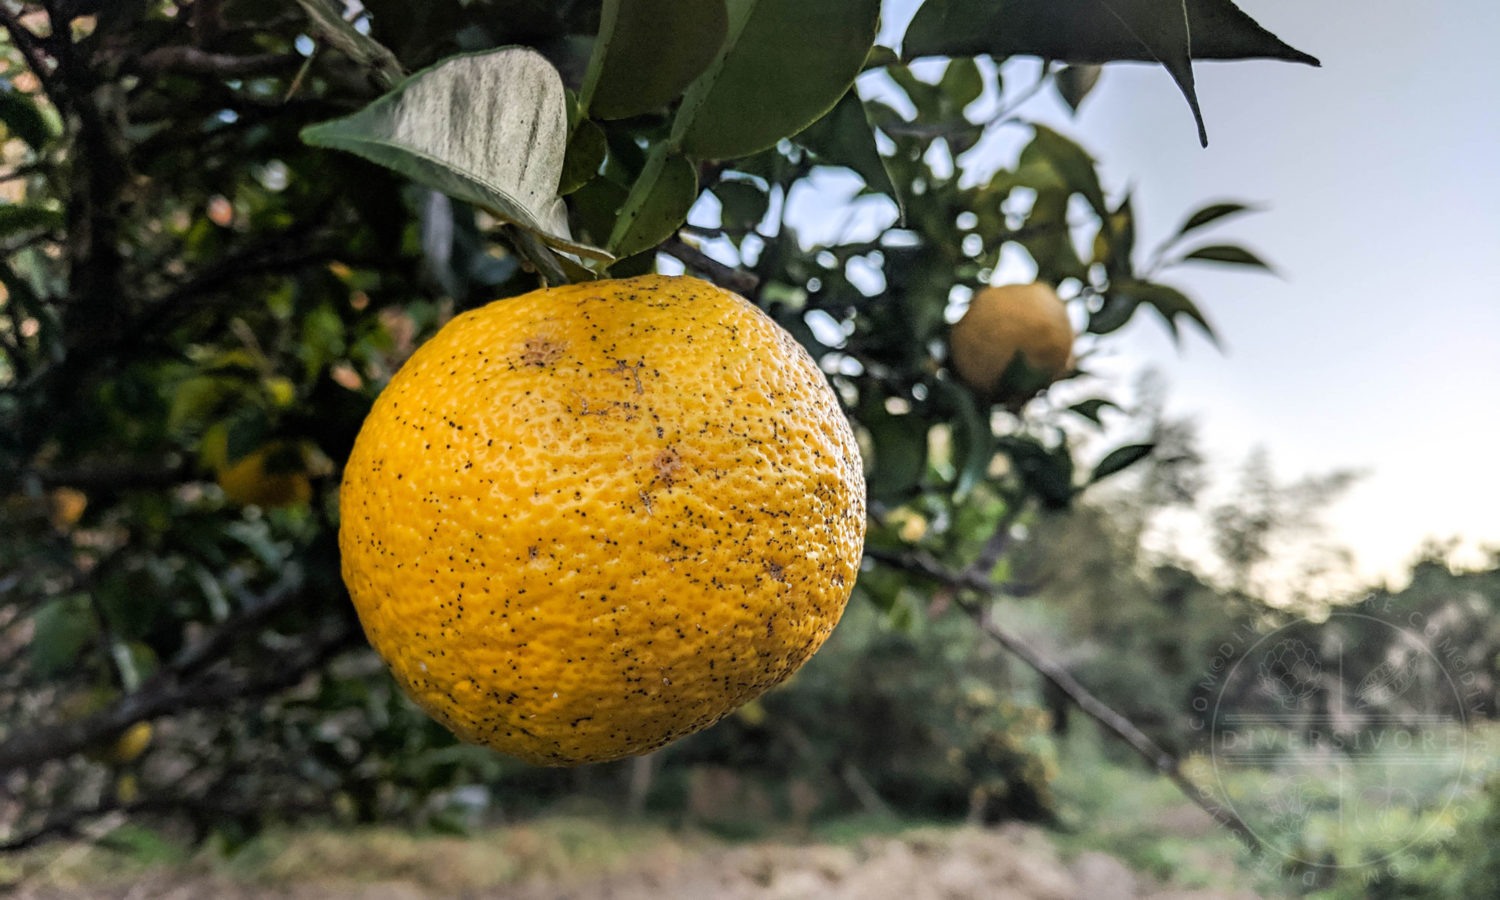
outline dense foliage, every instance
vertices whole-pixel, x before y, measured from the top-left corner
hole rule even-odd
[[[455,742],[403,700],[364,645],[340,581],[336,541],[338,468],[374,395],[415,345],[457,311],[558,280],[687,268],[747,295],[793,332],[828,372],[864,442],[871,490],[870,553],[855,600],[890,627],[761,706],[762,725],[741,716],[680,750],[680,762],[837,772],[842,787],[813,807],[897,804],[928,812],[1048,816],[1046,718],[996,659],[947,656],[934,640],[997,594],[1036,590],[1013,579],[1044,525],[1085,487],[1142,461],[1156,438],[1100,448],[1100,420],[1122,413],[1084,373],[1029,405],[991,406],[950,375],[943,336],[967,299],[1018,248],[1061,293],[1086,331],[1079,358],[1142,310],[1210,330],[1194,301],[1156,278],[1183,260],[1261,266],[1248,250],[1195,239],[1244,205],[1206,205],[1142,265],[1130,197],[1105,190],[1089,153],[1055,130],[1018,119],[1018,103],[1051,83],[1076,108],[1108,59],[1161,59],[1193,102],[1190,58],[1301,57],[1226,2],[1134,4],[1126,20],[1083,0],[1068,21],[1039,22],[1040,1],[969,12],[961,1],[924,4],[903,57],[877,45],[878,2],[459,2],[270,3],[232,0],[4,3],[0,298],[0,767],[3,825],[16,843],[72,830],[102,812],[169,813],[230,836],[291,815],[439,820],[488,784],[500,808],[517,810],[583,784],[651,771],[541,772]],[[1135,703],[1170,718],[1175,692],[1144,656]],[[155,725],[139,756],[116,742],[140,721]],[[848,219],[834,238],[800,239],[820,216]],[[1141,597],[1177,596],[1168,572],[1151,578]],[[853,185],[856,197],[834,202],[831,184]]]

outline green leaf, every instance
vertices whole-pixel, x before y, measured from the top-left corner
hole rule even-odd
[[[1175,0],[1094,0],[1107,10],[1145,50],[1149,58],[1162,64],[1187,100],[1197,127],[1200,144],[1206,147],[1208,142],[1206,127],[1197,95],[1192,64],[1190,28],[1186,5]]]
[[[1187,98],[1199,127],[1200,141],[1207,141],[1195,92],[1191,59],[1269,58],[1318,65],[1318,60],[1282,42],[1229,0],[1006,0],[926,0],[912,21],[903,41],[903,57],[990,55],[997,58],[1026,55],[1073,63],[1099,63],[1124,60],[1158,62],[1165,66]]]
[[[0,205],[0,238],[21,232],[37,229],[48,230],[62,228],[65,220],[61,212],[40,207],[11,205]]]
[[[798,133],[828,112],[849,89],[872,49],[879,20],[880,0],[729,0],[730,34],[713,66],[689,88],[673,131],[685,152],[697,158],[722,159],[746,156],[774,145],[780,139]]]
[[[955,479],[953,494],[955,502],[961,502],[972,489],[985,479],[996,447],[988,409],[980,408],[969,391],[952,382],[943,381],[938,383],[946,400],[953,405],[955,414],[952,426],[952,448]]]
[[[33,631],[30,643],[31,662],[36,674],[44,678],[50,678],[79,664],[78,655],[95,634],[97,624],[86,597],[74,595],[46,604],[32,616]]]
[[[846,167],[859,175],[869,189],[889,196],[896,204],[904,220],[904,201],[888,171],[887,162],[878,152],[873,128],[869,120],[867,108],[855,90],[849,90],[829,113],[797,135],[796,141],[812,152],[818,163]]]
[[[1132,257],[1135,245],[1136,235],[1131,198],[1127,194],[1108,218],[1101,220],[1100,228],[1096,236],[1093,251],[1093,262],[1105,264],[1107,271],[1111,277],[1132,277]]]
[[[1121,328],[1131,319],[1139,305],[1138,301],[1134,298],[1111,289],[1099,309],[1091,312],[1086,331],[1095,334],[1109,334]]]
[[[590,181],[569,196],[582,235],[594,243],[607,243],[621,209],[629,194],[628,190],[608,178],[600,177]]]
[[[1076,143],[1044,125],[1034,124],[1035,136],[1031,146],[1049,160],[1066,185],[1073,191],[1081,194],[1103,220],[1110,215],[1092,157]]]
[[[434,54],[451,48],[456,34],[467,24],[465,11],[459,0],[426,0],[417,4],[407,0],[362,0],[362,5],[372,13],[371,36],[408,63],[424,64],[434,58]]]
[[[1181,292],[1168,286],[1156,283],[1122,280],[1111,285],[1111,293],[1127,297],[1134,302],[1149,305],[1157,311],[1167,325],[1175,340],[1178,336],[1177,317],[1183,316],[1195,323],[1211,341],[1217,343],[1217,336],[1205,317],[1193,301]]]
[[[604,131],[592,121],[582,120],[576,127],[568,143],[558,190],[559,194],[565,196],[575,191],[597,175],[607,155],[608,145]]]
[[[769,209],[770,195],[750,181],[740,180],[725,180],[715,185],[711,191],[721,202],[721,221],[725,229],[734,232],[754,229],[764,218]]]
[[[625,118],[656,110],[676,98],[713,63],[727,35],[728,15],[724,0],[696,0],[687,4],[677,0],[605,0],[598,40],[583,91],[582,104],[589,115],[604,120]]]
[[[1253,207],[1237,202],[1223,202],[1206,206],[1193,213],[1175,233],[1174,240],[1192,231],[1206,226],[1226,217],[1247,211],[1253,211]]]
[[[606,252],[570,239],[565,206],[557,194],[567,146],[565,99],[560,75],[544,57],[526,48],[506,49],[452,57],[401,82],[395,89],[352,115],[302,129],[302,139],[308,144],[353,152],[432,188],[481,207],[534,234],[554,248],[598,259],[609,259]]]
[[[905,501],[916,491],[926,470],[928,446],[926,422],[914,415],[890,415],[876,400],[866,404],[866,413],[858,418],[869,434],[875,463],[868,479],[868,492],[873,500],[894,504]]]
[[[1007,454],[1026,489],[1038,498],[1044,508],[1051,510],[1065,509],[1070,505],[1075,492],[1072,482],[1073,474],[1073,461],[1066,445],[1048,449],[1033,437],[1011,435],[1000,440],[1000,448]]]
[[[650,164],[640,177],[643,183],[650,179],[644,199],[634,205],[627,201],[626,209],[611,231],[610,248],[615,257],[628,257],[653,247],[670,237],[681,227],[698,194],[697,168],[683,155],[669,155],[655,171]]]
[[[1068,410],[1075,413],[1097,425],[1102,425],[1101,413],[1105,409],[1120,409],[1119,405],[1111,401],[1100,398],[1093,398],[1071,405]]]
[[[1083,101],[1096,86],[1102,74],[1102,66],[1095,64],[1079,64],[1064,67],[1054,75],[1054,86],[1059,95],[1073,112],[1077,112]]]
[[[1102,63],[1114,61],[1157,61],[1135,32],[1155,20],[1173,21],[1185,5],[1193,58],[1227,60],[1264,58],[1319,66],[1317,59],[1282,42],[1229,0],[1112,0],[1025,0],[925,0],[912,21],[902,43],[902,58],[909,60],[927,56],[959,56],[990,55],[998,58],[1025,55],[1071,63]]]
[[[982,95],[984,87],[983,75],[974,60],[966,58],[958,58],[950,61],[937,85],[955,112],[960,114],[969,105]]]
[[[1151,443],[1143,443],[1122,446],[1110,452],[1094,469],[1088,483],[1093,484],[1120,472],[1149,456],[1156,446]]]
[[[362,33],[343,17],[342,4],[327,0],[297,0],[323,38],[342,52],[359,66],[370,70],[384,86],[391,86],[402,76],[403,70],[399,62],[391,51],[373,38]]]
[[[1071,194],[1066,188],[1045,188],[1039,189],[1023,230],[1027,234],[1020,242],[1038,265],[1038,280],[1055,284],[1069,277],[1084,278],[1087,268],[1079,258],[1072,240],[1067,220],[1068,200]]]
[[[21,139],[39,153],[54,135],[52,127],[31,98],[12,89],[0,88],[0,124],[4,125],[10,134]]]
[[[1182,261],[1197,260],[1255,267],[1274,272],[1270,265],[1248,250],[1235,245],[1211,245],[1195,249],[1184,256]]]

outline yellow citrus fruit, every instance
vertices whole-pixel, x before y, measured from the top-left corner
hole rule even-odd
[[[239,460],[218,470],[217,482],[228,498],[236,504],[275,508],[307,503],[312,497],[311,482],[304,466],[302,449],[293,443],[273,442],[252,452]]]
[[[69,487],[54,488],[48,495],[49,517],[54,527],[60,530],[64,530],[76,524],[81,518],[87,506],[87,496],[80,490]]]
[[[414,354],[380,395],[357,438],[341,484],[342,571],[367,636],[410,697],[459,736],[540,764],[579,764],[646,752],[712,723],[789,676],[819,648],[841,616],[860,564],[865,522],[863,474],[855,438],[824,375],[792,337],[746,300],[697,278],[650,276],[543,289],[459,315]]]
[[[145,752],[153,737],[153,726],[148,722],[136,722],[100,750],[98,757],[103,761],[118,765],[123,765],[133,762]]]
[[[1072,365],[1074,333],[1064,304],[1051,286],[1041,283],[987,287],[975,294],[966,313],[954,326],[950,335],[951,360],[960,378],[974,391],[1003,400],[1029,396],[1067,372]],[[1006,385],[1004,377],[1019,353],[1033,378],[1021,379],[1025,384]]]

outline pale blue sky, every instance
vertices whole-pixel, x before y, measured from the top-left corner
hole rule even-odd
[[[1213,235],[1243,243],[1275,264],[1283,279],[1222,267],[1183,267],[1162,278],[1197,297],[1225,340],[1225,355],[1191,334],[1177,350],[1157,323],[1144,315],[1123,332],[1106,367],[1124,376],[1150,364],[1170,377],[1172,411],[1195,416],[1217,467],[1227,479],[1252,445],[1264,444],[1283,477],[1352,466],[1370,473],[1327,518],[1337,535],[1355,550],[1365,573],[1397,573],[1426,536],[1462,536],[1471,547],[1500,544],[1500,280],[1494,272],[1500,247],[1500,56],[1493,43],[1500,30],[1500,5],[1490,0],[1456,0],[1428,6],[1401,0],[1241,0],[1240,6],[1290,43],[1321,58],[1322,69],[1268,62],[1204,63],[1196,68],[1211,144],[1200,149],[1186,105],[1165,72],[1153,66],[1113,65],[1075,120],[1050,95],[1027,106],[1024,114],[1057,124],[1100,157],[1107,189],[1133,186],[1145,247],[1174,230],[1183,214],[1210,199],[1241,199],[1267,207],[1263,213],[1226,222]],[[901,29],[917,5],[915,0],[889,0],[886,28]]]

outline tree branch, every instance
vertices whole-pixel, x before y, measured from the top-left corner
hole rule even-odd
[[[662,252],[679,260],[689,269],[704,275],[720,286],[743,295],[753,295],[759,285],[759,278],[753,274],[724,264],[714,259],[675,235],[660,246]]]
[[[4,4],[0,4],[0,20],[13,43],[21,53],[27,65],[40,81],[43,89],[54,102],[61,106],[60,98],[57,94],[52,68],[49,64],[41,38],[21,24],[18,18]]]
[[[17,477],[34,476],[45,487],[74,487],[85,491],[96,490],[156,489],[174,486],[182,482],[190,472],[189,468],[181,463],[167,463],[150,466],[116,463],[103,463],[67,468],[43,468],[22,470],[0,480],[3,484]]]
[[[76,753],[116,735],[133,724],[185,710],[215,706],[274,693],[292,686],[325,661],[358,643],[359,631],[345,622],[292,651],[269,674],[256,678],[227,674],[190,678],[223,657],[243,635],[254,633],[268,618],[307,599],[301,588],[274,590],[263,601],[222,623],[215,631],[185,651],[168,668],[106,710],[78,720],[11,734],[0,746],[0,773]]]
[[[1227,806],[1219,802],[1182,773],[1179,760],[1126,717],[1095,696],[1064,668],[994,621],[987,606],[963,595],[965,591],[990,599],[1003,595],[1003,589],[986,578],[976,576],[971,568],[963,573],[953,572],[929,556],[921,553],[903,554],[867,548],[865,555],[873,560],[918,574],[955,589],[955,604],[972,619],[984,634],[997,642],[1057,689],[1082,711],[1125,742],[1156,771],[1169,779],[1195,804],[1230,831],[1257,855],[1267,852],[1266,846],[1241,817]]]
[[[243,78],[269,74],[295,67],[303,62],[303,57],[297,54],[269,53],[241,56],[208,52],[192,46],[159,47],[141,57],[136,64],[147,72],[172,72],[209,76],[226,79]]]

